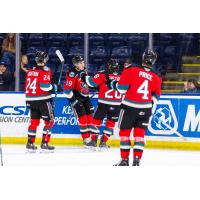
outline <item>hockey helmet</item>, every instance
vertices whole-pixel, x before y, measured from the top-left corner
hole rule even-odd
[[[112,58],[109,60],[108,61],[106,64],[107,69],[109,73],[118,73],[119,71],[119,63],[117,59]]]
[[[43,51],[37,51],[35,55],[35,60],[37,64],[37,65],[41,65],[42,64],[47,63],[47,62],[49,59],[49,57],[47,53]]]
[[[143,64],[146,64],[144,65],[150,66],[154,65],[157,59],[157,55],[155,51],[152,49],[146,49],[142,56],[142,60]]]
[[[77,67],[77,66],[80,62],[84,61],[84,58],[82,56],[76,55],[78,56],[74,56],[72,59],[72,62],[75,67]]]

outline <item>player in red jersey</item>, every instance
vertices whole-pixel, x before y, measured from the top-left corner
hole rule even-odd
[[[116,89],[126,96],[125,97],[122,102],[122,110],[121,108],[118,124],[120,130],[119,134],[120,138],[120,143],[121,161],[114,166],[129,166],[129,157],[131,145],[130,139],[130,135],[133,128],[134,136],[133,159],[133,166],[139,166],[141,157],[142,157],[144,146],[144,141],[145,131],[148,127],[149,119],[152,113],[152,109],[153,103],[157,102],[161,92],[161,80],[159,76],[153,71],[152,66],[155,62],[157,58],[157,54],[153,50],[147,49],[143,54],[143,61],[141,67],[137,66],[130,66],[124,69],[120,78],[119,82],[110,81],[109,85],[113,88]]]
[[[88,145],[92,147],[97,147],[97,142],[98,136],[100,132],[100,126],[104,118],[107,117],[105,130],[104,128],[102,138],[101,136],[99,147],[102,148],[107,148],[109,147],[106,143],[111,135],[113,134],[113,130],[115,125],[115,122],[117,122],[120,110],[120,106],[122,99],[122,94],[120,94],[117,90],[109,89],[107,85],[106,84],[108,79],[119,81],[120,77],[119,70],[119,64],[117,60],[115,59],[110,59],[107,63],[106,65],[106,69],[97,73],[93,76],[82,76],[83,81],[84,81],[91,87],[97,87],[99,92],[98,97],[98,103],[93,119],[93,125],[91,129],[91,141]]]
[[[51,130],[54,123],[53,118],[52,102],[52,98],[51,93],[53,88],[52,81],[52,73],[50,69],[46,65],[49,58],[47,52],[37,51],[35,59],[37,65],[32,69],[28,71],[26,76],[25,87],[26,103],[30,110],[31,119],[30,124],[28,128],[28,141],[26,147],[28,151],[36,152],[37,148],[34,143],[35,142],[37,127],[39,126],[41,117],[44,121],[44,125],[41,146],[40,146],[42,150],[53,151],[55,146],[51,146],[47,143],[49,143],[51,134]]]
[[[92,124],[93,119],[92,116],[94,109],[90,101],[89,94],[89,89],[86,83],[83,82],[80,77],[80,74],[84,71],[85,67],[84,59],[80,56],[75,56],[72,60],[74,67],[73,69],[68,71],[66,75],[66,81],[64,84],[64,92],[66,95],[72,108],[75,115],[78,118],[81,136],[82,136],[84,145],[88,146],[87,145],[90,141],[90,132]]]

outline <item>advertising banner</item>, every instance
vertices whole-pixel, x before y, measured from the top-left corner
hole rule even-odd
[[[152,115],[148,129],[146,135],[152,139],[158,139],[173,138],[171,139],[177,138],[181,135],[188,138],[200,139],[200,96],[194,95],[188,95],[180,94],[178,95],[162,95],[158,104],[153,110],[154,115]],[[1,127],[2,135],[8,137],[20,137],[27,136],[27,130],[30,118],[30,113],[29,109],[25,106],[25,95],[22,93],[0,93],[0,123]],[[64,95],[65,94],[59,94],[56,101],[55,114],[55,124],[52,131],[54,137],[79,137],[79,131],[78,122],[74,115],[72,110],[68,104],[68,102]],[[92,97],[92,102],[95,108],[97,102],[97,96]],[[117,125],[114,132],[114,137],[118,137],[118,130]],[[43,122],[38,129],[38,132],[42,131]],[[105,120],[101,128],[103,129],[105,124]]]

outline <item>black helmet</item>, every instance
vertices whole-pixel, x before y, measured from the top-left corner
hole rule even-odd
[[[157,59],[157,55],[155,51],[152,49],[148,49],[143,53],[142,60],[143,64],[145,64],[149,66],[150,66],[154,65]]]
[[[106,64],[107,69],[109,73],[118,73],[119,71],[119,63],[117,59],[112,58],[109,60],[108,61]]]
[[[72,58],[72,62],[74,66],[77,66],[78,64],[79,63],[85,60],[84,59],[82,56],[75,56]]]
[[[35,60],[38,65],[45,63],[47,63],[47,62],[49,59],[49,57],[47,53],[43,51],[37,51],[35,55]]]

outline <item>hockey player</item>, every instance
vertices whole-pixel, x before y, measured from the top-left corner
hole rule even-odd
[[[161,89],[161,80],[159,76],[153,71],[152,66],[156,61],[158,55],[152,50],[148,49],[143,53],[142,60],[142,66],[130,66],[124,69],[120,78],[119,82],[113,81],[109,82],[110,87],[119,91],[123,94],[125,94],[125,98],[122,102],[122,107],[121,109],[118,123],[120,131],[119,130],[120,142],[121,161],[114,166],[129,166],[129,157],[131,145],[130,139],[130,135],[133,128],[134,139],[133,156],[133,166],[139,166],[142,157],[144,146],[144,141],[145,131],[148,127],[149,119],[152,113],[152,108],[153,104],[157,102],[160,95]]]
[[[51,130],[54,123],[53,118],[52,101],[52,97],[51,95],[53,87],[52,82],[52,73],[50,69],[46,65],[49,58],[47,53],[42,51],[38,51],[35,56],[36,66],[32,69],[28,70],[26,77],[25,85],[26,103],[30,110],[31,119],[30,124],[28,128],[28,141],[26,146],[27,150],[35,152],[37,148],[34,143],[35,142],[37,127],[39,126],[41,117],[44,121],[44,125],[41,146],[40,146],[42,150],[50,151],[54,151],[54,146],[50,146],[49,143],[51,135]]]
[[[92,116],[94,109],[90,101],[89,94],[89,89],[86,83],[83,82],[80,77],[81,71],[82,73],[85,69],[85,65],[84,60],[81,56],[74,56],[72,60],[73,65],[73,69],[68,71],[66,75],[66,81],[64,84],[64,92],[66,95],[68,99],[73,111],[79,122],[80,132],[83,140],[83,144],[87,146],[88,142],[90,142],[90,131],[92,124],[92,120],[93,120]]]
[[[115,122],[117,122],[120,110],[120,106],[122,99],[122,94],[120,94],[117,90],[109,89],[107,85],[106,84],[108,79],[119,81],[120,77],[119,70],[119,64],[117,60],[115,59],[110,59],[107,63],[106,65],[106,69],[97,73],[93,76],[86,76],[82,75],[82,80],[86,82],[90,87],[97,87],[99,92],[98,99],[98,103],[93,119],[93,125],[91,129],[91,141],[88,145],[92,147],[97,147],[97,142],[98,136],[100,132],[100,126],[104,118],[107,117],[105,130],[104,128],[102,138],[101,136],[99,147],[102,148],[108,148],[108,145],[106,143],[111,135],[112,135],[115,124]]]

